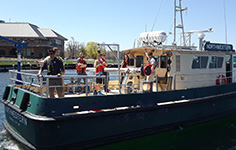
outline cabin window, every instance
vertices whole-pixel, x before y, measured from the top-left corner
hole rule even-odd
[[[233,56],[233,68],[236,68],[236,56]]]
[[[192,65],[192,69],[205,69],[207,67],[208,57],[209,56],[194,56],[193,59]]]
[[[161,69],[162,68],[166,68],[167,66],[167,56],[161,56],[161,57],[160,60],[161,58],[160,64]]]
[[[156,68],[159,68],[159,56],[157,55],[155,55],[153,56],[155,60]]]
[[[136,56],[136,67],[141,67],[141,66],[143,63],[143,56]]]
[[[134,59],[130,59],[129,62],[129,66],[134,66]]]
[[[211,59],[209,66],[209,68],[222,68],[223,62],[224,57],[212,56]]]
[[[176,71],[180,71],[180,55],[176,55]]]

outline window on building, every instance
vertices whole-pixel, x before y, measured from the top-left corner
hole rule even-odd
[[[210,61],[209,68],[222,68],[224,57],[216,56],[212,56]]]
[[[58,45],[62,45],[62,41],[57,39],[56,38],[55,43]]]
[[[11,49],[9,54],[11,55],[15,55],[16,57],[17,53],[17,49],[15,48],[13,48]]]
[[[32,38],[30,38],[30,43],[35,43],[35,40]]]
[[[5,52],[5,50],[0,50],[0,56],[2,56],[6,55]]]
[[[192,69],[206,69],[208,61],[208,56],[194,56],[193,58],[192,65]]]
[[[23,56],[33,56],[34,54],[34,49],[32,48],[25,48],[25,50],[24,48],[22,52]]]

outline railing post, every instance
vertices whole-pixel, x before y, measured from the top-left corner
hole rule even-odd
[[[11,80],[12,76],[12,72],[10,70],[9,73],[9,77],[11,86],[12,84],[12,78]]]
[[[109,72],[107,72],[106,75],[106,86],[105,84],[106,88],[106,91],[105,91],[107,95],[107,93],[109,85]]]
[[[158,92],[158,75],[156,75],[156,92]]]
[[[88,96],[88,78],[86,76],[85,80],[86,88],[85,87],[86,92],[86,96]]]
[[[46,78],[46,96],[48,99],[49,90],[49,86],[48,88],[49,84],[49,78]]]
[[[174,90],[176,90],[176,74],[174,72]]]
[[[40,94],[42,97],[43,93],[42,89],[43,87],[43,77],[41,75],[39,78],[40,90]]]

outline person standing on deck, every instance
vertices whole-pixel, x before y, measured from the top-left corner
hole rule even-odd
[[[97,57],[97,60],[95,60],[94,65],[94,66],[96,70],[96,76],[102,76],[103,74],[103,70],[104,66],[102,61],[101,60],[101,55],[100,53]],[[101,77],[97,77],[96,80],[96,84],[94,94],[95,95],[100,94],[98,95],[103,95],[100,90],[100,84],[102,84],[102,79]]]
[[[65,65],[64,61],[62,57],[60,57],[60,50],[56,47],[54,47],[53,50],[55,50],[55,58],[56,56],[59,60],[60,58],[63,63],[64,71],[65,69]],[[51,57],[49,56],[47,56],[44,60],[38,61],[36,59],[36,64],[41,65],[43,65],[44,61],[45,61]],[[65,75],[65,72],[61,73],[64,75]]]
[[[147,58],[147,61],[146,66],[150,66],[151,70],[151,74],[148,76],[147,77],[147,82],[153,82],[154,81],[155,71],[156,65],[155,60],[153,56],[153,53],[151,52],[147,53],[146,49],[145,52]],[[146,90],[149,90],[150,88],[150,84],[147,84],[147,86]]]
[[[83,76],[87,75],[85,71],[86,71],[87,64],[85,60],[83,59],[84,55],[81,51],[79,55],[80,56],[76,61],[76,70],[78,75],[85,75]],[[80,84],[81,78],[78,78],[77,83],[77,88]],[[82,78],[84,82],[85,85],[86,83],[86,78]]]
[[[105,60],[105,56],[107,56],[103,53],[102,55],[101,53],[101,60],[103,64],[104,67],[103,66],[103,75],[107,76],[104,78],[103,77],[104,90],[105,92],[109,92],[108,85],[109,78],[108,80],[109,73],[104,71],[104,68],[107,67],[108,65],[107,66],[107,61]]]
[[[50,78],[49,81],[49,86],[63,86],[62,79],[60,78],[63,72],[65,72],[63,65],[63,64],[62,60],[55,57],[55,50],[53,49],[49,49],[48,52],[50,57],[46,60],[43,62],[43,66],[42,67],[39,71],[37,75],[39,77],[44,69],[47,69],[47,75],[55,75],[58,77],[56,78]],[[64,92],[63,87],[52,87],[50,89],[49,87],[49,92],[50,98],[54,98],[55,97],[54,94],[55,88],[56,88],[57,93],[59,97],[64,97]]]

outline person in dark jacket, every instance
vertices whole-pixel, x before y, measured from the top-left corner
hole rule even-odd
[[[63,64],[62,60],[55,57],[55,50],[53,49],[49,49],[48,52],[50,57],[48,57],[48,59],[43,62],[43,66],[42,67],[39,71],[37,75],[39,77],[44,69],[47,69],[47,75],[55,75],[58,77],[54,78],[50,78],[49,81],[49,86],[61,86],[63,85],[62,78],[60,78],[63,73],[64,72],[65,72],[63,65]],[[56,90],[59,98],[60,97],[64,97],[64,92],[63,87],[51,87],[49,89],[49,96],[52,98],[56,97],[54,95],[55,88],[56,88]]]

